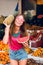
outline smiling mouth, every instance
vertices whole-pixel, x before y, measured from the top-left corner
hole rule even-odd
[[[19,23],[17,20],[16,23],[20,24],[23,24],[21,22]]]

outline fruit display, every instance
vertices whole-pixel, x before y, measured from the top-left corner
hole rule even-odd
[[[43,58],[43,48],[40,47],[32,53],[32,56],[40,57]]]
[[[0,64],[8,64],[10,62],[9,53],[7,52],[0,52]]]
[[[38,48],[38,47],[42,47],[43,46],[42,42],[43,44],[43,34],[42,30],[34,30],[33,34],[31,35],[30,36],[31,43],[31,47]]]
[[[33,59],[28,59],[27,61],[27,65],[43,65],[42,63],[38,63]]]
[[[26,47],[24,48],[27,53],[29,54],[33,52],[33,50],[28,47]]]
[[[9,53],[8,54],[9,49],[8,44],[4,44],[3,41],[0,41],[0,64],[6,64],[10,62]]]
[[[2,24],[5,19],[6,18],[2,15],[0,15],[0,24]]]
[[[41,30],[43,27],[42,25],[42,27],[40,26],[34,25],[30,25],[26,23],[26,25],[25,25],[28,30]]]
[[[0,51],[9,51],[9,49],[8,44],[4,44],[3,41],[0,41]]]

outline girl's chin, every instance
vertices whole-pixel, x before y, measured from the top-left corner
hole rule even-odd
[[[19,27],[22,25],[15,25]]]

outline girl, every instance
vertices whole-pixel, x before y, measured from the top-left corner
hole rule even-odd
[[[6,30],[5,30],[5,36],[4,36],[3,41],[5,43],[5,39],[6,39],[6,37],[8,37],[8,35],[9,35],[8,44],[9,44],[10,50],[9,50],[9,56],[10,56],[10,65],[18,65],[19,64],[19,65],[26,65],[28,56],[27,56],[27,53],[25,51],[23,47],[25,47],[28,46],[28,42],[24,44],[20,43],[17,42],[16,38],[19,38],[24,36],[29,36],[27,35],[26,30],[25,30],[26,28],[25,28],[25,21],[23,15],[17,15],[17,16],[15,16],[14,21],[11,23],[11,25],[7,25]],[[8,33],[6,34],[6,33]],[[7,31],[8,31],[8,32]],[[9,34],[8,34],[9,33]],[[7,36],[6,36],[7,35]]]

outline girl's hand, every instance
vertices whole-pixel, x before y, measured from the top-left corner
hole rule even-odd
[[[24,48],[25,47],[28,47],[28,45],[29,47],[28,42],[27,42],[23,43]]]
[[[7,25],[7,24],[3,22],[4,25],[9,28],[10,26],[11,25]]]

